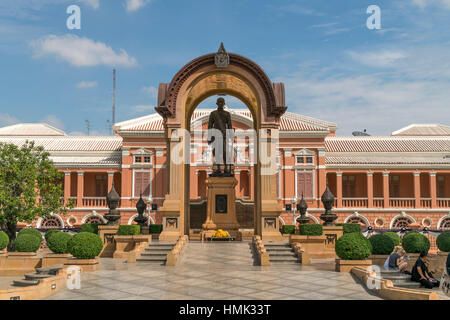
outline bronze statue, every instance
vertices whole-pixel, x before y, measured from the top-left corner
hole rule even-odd
[[[226,160],[227,158],[227,154],[231,154],[232,148],[228,140],[230,138],[232,142],[233,138],[234,137],[227,137],[227,129],[233,129],[232,125],[230,113],[224,110],[225,101],[224,98],[218,98],[216,103],[218,107],[215,111],[211,112],[208,125],[208,129],[216,129],[220,131],[222,135],[222,148],[223,164],[224,168],[223,173],[220,169],[220,165],[217,164],[219,155],[218,154],[216,158],[216,147],[213,151],[214,159],[214,163],[217,169],[213,170],[212,176],[232,176],[231,168],[232,164],[228,164]],[[212,143],[216,139],[211,131],[208,131],[208,144]]]

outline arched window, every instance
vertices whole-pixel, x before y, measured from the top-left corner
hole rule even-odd
[[[392,224],[392,229],[397,229],[406,228],[414,221],[411,221],[411,219],[407,217],[399,217],[395,219],[395,220]]]
[[[440,228],[442,230],[450,230],[450,217],[448,217],[441,221]]]
[[[62,228],[63,226],[59,218],[54,216],[50,216],[50,217],[43,218],[42,223],[41,221],[40,228],[43,229],[55,229]]]
[[[99,224],[103,224],[103,221],[101,217],[96,215],[93,215],[89,217],[85,220],[85,222],[83,223],[87,224],[92,223]]]
[[[367,227],[366,222],[360,217],[358,217],[354,216],[350,218],[347,221],[347,223],[353,223],[362,224],[364,229],[364,227]]]

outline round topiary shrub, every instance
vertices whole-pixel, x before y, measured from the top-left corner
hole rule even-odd
[[[377,255],[387,255],[391,254],[395,247],[394,242],[390,237],[385,235],[386,234],[378,234],[370,237],[369,240],[372,246],[372,254]]]
[[[60,230],[56,229],[49,229],[51,230],[47,230],[44,237],[47,243],[51,235],[55,234],[56,233],[61,232]]]
[[[22,235],[32,235],[38,238],[40,242],[39,241],[39,246],[41,243],[43,238],[41,233],[36,229],[32,228],[25,228],[20,230],[17,236],[18,237]]]
[[[409,232],[403,237],[402,244],[404,250],[408,253],[419,253],[423,251],[427,252],[430,248],[430,241],[422,234],[418,232]]]
[[[79,259],[92,259],[98,256],[102,250],[103,244],[101,238],[97,235],[92,233],[86,232],[82,232],[75,235],[68,241],[67,246],[69,252],[75,257]]]
[[[41,243],[41,239],[32,234],[21,234],[23,235],[18,235],[14,242],[14,247],[17,252],[36,252],[39,248]]]
[[[0,232],[0,250],[2,250],[6,248],[8,246],[9,242],[9,238],[7,234],[5,232],[1,231]]]
[[[359,223],[336,223],[336,226],[342,226],[343,228],[343,234],[352,233],[362,233],[361,226]]]
[[[436,242],[436,244],[439,250],[443,252],[450,252],[450,231],[447,231],[442,233],[437,237]]]
[[[397,233],[393,232],[385,232],[383,235],[390,237],[394,242],[394,246],[397,246],[401,244],[401,238]]]
[[[69,240],[73,237],[71,235],[65,232],[57,232],[52,234],[51,234],[48,240],[47,239],[47,244],[50,250],[54,253],[58,254],[62,254],[69,253],[67,245]]]
[[[335,250],[338,257],[344,260],[363,260],[370,256],[372,250],[371,243],[360,233],[346,233],[336,241]]]

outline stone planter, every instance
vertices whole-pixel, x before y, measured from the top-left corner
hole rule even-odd
[[[129,252],[134,250],[139,251],[144,247],[151,241],[151,235],[127,235],[123,236],[119,235],[114,235],[115,246],[115,250],[113,254],[113,258],[127,258]]]
[[[65,263],[63,264],[67,267],[72,266],[79,266],[83,272],[88,272],[97,270],[99,265],[99,257],[97,257],[93,259],[82,259],[72,258],[66,259]]]
[[[384,264],[386,260],[390,255],[371,255],[370,254],[369,259],[371,259],[374,265],[380,266],[384,266]]]
[[[41,267],[41,258],[34,252],[9,252],[0,259],[4,262],[0,262],[0,275],[5,276],[19,276],[23,275],[27,273],[33,273],[37,267]]]
[[[291,234],[289,239],[289,243],[290,243],[292,247],[295,243],[299,243],[304,251],[308,254],[309,258],[318,259],[322,259],[337,258],[334,249],[326,247],[326,236],[323,235],[319,236],[311,236]]]
[[[372,265],[372,260],[343,260],[339,258],[338,257],[335,261],[335,271],[338,272],[350,272],[354,267],[358,267],[366,269]]]
[[[64,265],[67,259],[73,258],[71,254],[59,254],[51,253],[47,253],[43,255],[42,262],[42,267],[47,267],[57,265]]]

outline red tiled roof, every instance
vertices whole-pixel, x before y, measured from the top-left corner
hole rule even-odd
[[[34,141],[36,146],[43,146],[46,151],[116,151],[121,150],[122,142],[122,137],[104,136],[105,137],[84,136],[57,136],[55,137],[44,137],[46,138],[38,137],[0,137],[0,143],[11,143],[21,147],[24,144],[26,140]]]
[[[326,152],[450,152],[450,137],[327,137],[325,140]]]

